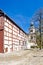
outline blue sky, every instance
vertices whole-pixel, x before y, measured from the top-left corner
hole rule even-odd
[[[32,17],[37,10],[41,8],[43,8],[43,0],[0,0],[0,9],[1,9],[11,18],[21,27],[24,31],[28,33],[28,29],[30,25],[30,21]]]

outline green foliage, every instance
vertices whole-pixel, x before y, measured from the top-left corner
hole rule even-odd
[[[38,48],[38,46],[31,46],[31,48]]]
[[[43,48],[43,39],[41,38],[40,40],[40,35],[37,34],[36,37],[36,42],[38,46],[38,48],[41,48],[39,49]],[[41,44],[40,42],[41,39]]]

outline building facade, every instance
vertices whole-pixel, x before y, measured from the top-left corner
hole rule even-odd
[[[31,22],[29,30],[28,41],[29,39],[30,46],[32,46],[36,45],[36,30],[34,26],[33,22]]]
[[[17,50],[25,49],[26,45],[27,37],[27,35],[16,23],[12,20],[1,10],[0,11],[0,53],[9,52],[11,52]]]

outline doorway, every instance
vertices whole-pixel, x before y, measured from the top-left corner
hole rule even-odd
[[[3,30],[0,30],[0,53],[3,53],[4,52],[3,47]]]

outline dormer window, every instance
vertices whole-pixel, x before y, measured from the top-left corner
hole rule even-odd
[[[30,32],[33,32],[33,30],[30,30]]]

